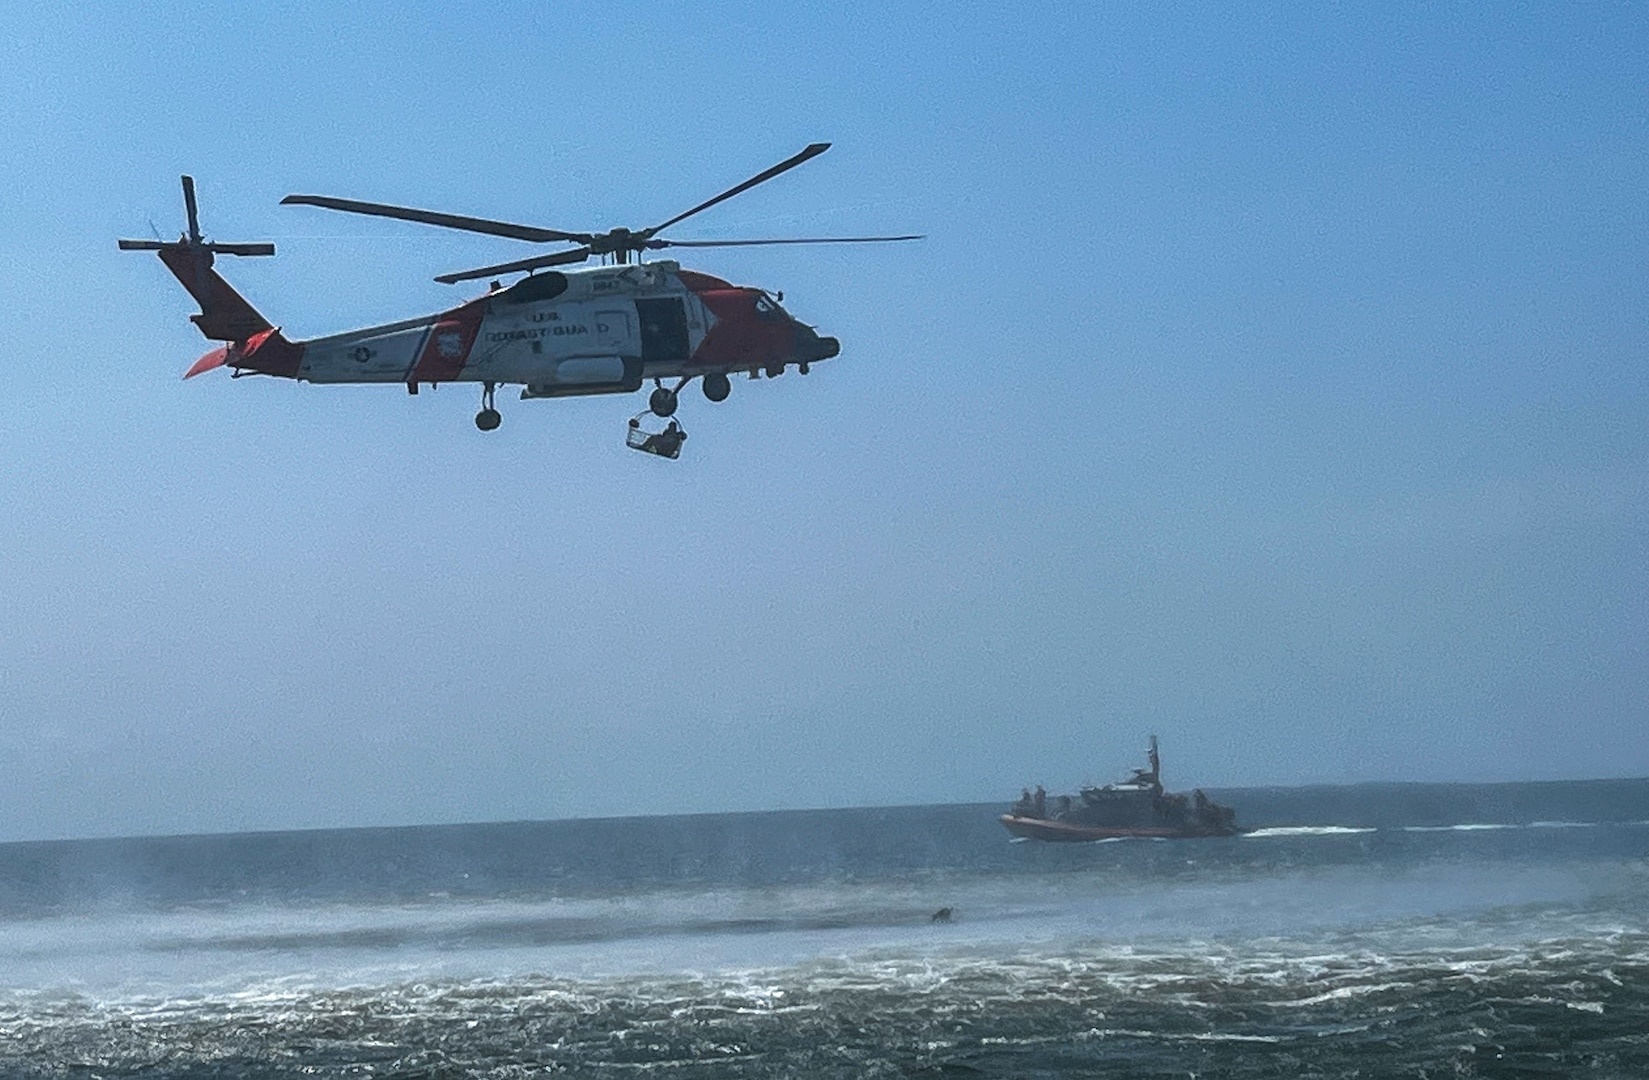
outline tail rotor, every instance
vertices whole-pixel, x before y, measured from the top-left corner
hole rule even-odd
[[[273,243],[221,243],[207,241],[199,229],[198,208],[194,179],[189,175],[181,176],[188,229],[177,241],[119,239],[118,248],[124,251],[151,251],[164,252],[175,251],[243,256],[268,256],[276,254]],[[205,261],[210,266],[209,257]]]
[[[182,181],[188,226],[188,235],[191,243],[198,246],[203,242],[198,223],[198,207],[193,177],[184,174]]]
[[[118,248],[123,251],[153,251],[201,307],[201,313],[190,318],[207,338],[231,342],[246,342],[255,335],[271,329],[271,325],[212,268],[217,254],[241,256],[269,256],[275,254],[274,243],[224,243],[207,240],[200,230],[196,192],[193,178],[187,175],[181,177],[188,229],[176,241],[119,239]]]

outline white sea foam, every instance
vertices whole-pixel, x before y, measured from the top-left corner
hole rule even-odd
[[[1291,826],[1262,828],[1241,835],[1250,838],[1263,838],[1309,836],[1336,836],[1371,833],[1377,830],[1373,827],[1329,826]]]
[[[1462,832],[1485,831],[1512,830],[1524,828],[1520,825],[1510,824],[1479,823],[1469,823],[1443,826],[1405,826],[1402,831],[1409,832]]]
[[[1182,1041],[1224,1043],[1252,1043],[1275,1044],[1287,1041],[1283,1036],[1259,1035],[1225,1032],[1174,1032],[1157,1030],[1129,1029],[1096,1029],[1084,1033],[1086,1037],[1099,1039],[1126,1038],[1171,1042]]]

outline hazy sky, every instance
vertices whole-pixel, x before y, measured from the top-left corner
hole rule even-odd
[[[1644,5],[1138,5],[748,4],[337,5],[12,5],[0,43],[0,523],[0,839],[994,799],[1120,776],[1157,732],[1170,786],[1649,775],[1649,13]],[[672,232],[675,237],[917,231],[928,241],[882,248],[705,250],[687,264],[772,290],[844,349],[806,377],[744,382],[718,407],[685,393],[686,453],[674,464],[626,451],[621,435],[643,396],[501,403],[503,428],[479,434],[471,386],[425,392],[179,375],[207,346],[186,318],[196,309],[154,257],[117,253],[115,237],[180,231],[179,173],[198,177],[205,231],[225,241],[275,240],[277,259],[223,261],[225,274],[293,337],[431,312],[467,296],[431,275],[536,252],[513,242],[277,205],[287,192],[325,192],[578,230],[659,222],[817,139],[831,153]]]

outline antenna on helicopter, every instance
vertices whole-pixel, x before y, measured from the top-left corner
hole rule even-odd
[[[187,218],[188,230],[176,241],[119,239],[118,248],[124,251],[155,251],[162,252],[177,251],[215,253],[242,256],[267,256],[276,254],[273,243],[222,243],[206,241],[200,230],[195,186],[192,176],[183,175],[181,179]]]

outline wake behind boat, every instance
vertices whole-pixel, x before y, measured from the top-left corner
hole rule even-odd
[[[1001,823],[1017,837],[1048,841],[1090,841],[1125,837],[1166,838],[1233,836],[1242,831],[1235,824],[1235,810],[1210,801],[1199,788],[1189,795],[1166,793],[1160,780],[1160,761],[1155,734],[1149,740],[1149,769],[1135,768],[1131,777],[1122,783],[1082,788],[1077,796],[1057,796],[1051,810],[1045,793],[1039,785],[1032,793],[1028,788],[1009,813],[1000,816]]]

